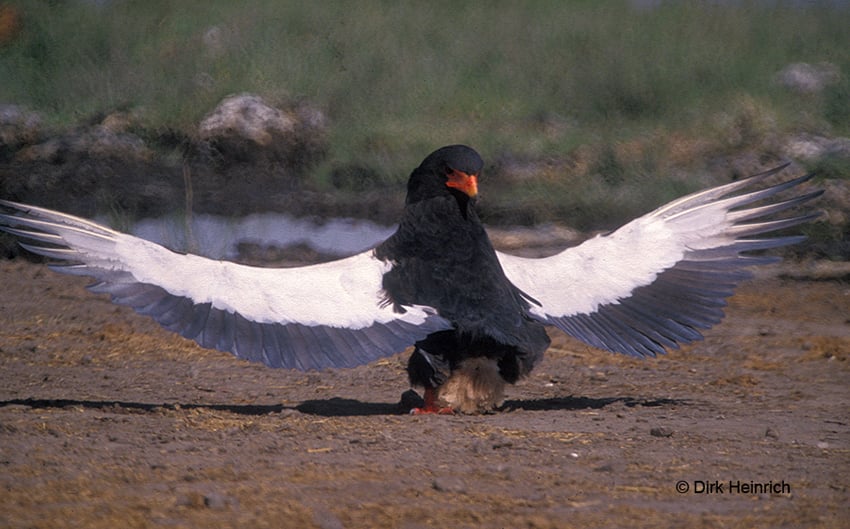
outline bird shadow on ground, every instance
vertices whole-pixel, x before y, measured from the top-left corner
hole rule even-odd
[[[204,409],[219,411],[226,411],[243,415],[265,415],[271,413],[278,413],[294,407],[281,404],[261,405],[208,404],[202,403],[150,403],[114,400],[49,399],[41,399],[30,398],[26,399],[13,399],[0,402],[0,407],[15,405],[26,406],[39,409],[46,409],[79,408],[118,412],[156,412],[161,410]]]
[[[682,405],[690,404],[688,400],[662,398],[656,399],[629,397],[603,397],[599,398],[575,396],[520,400],[507,400],[500,409],[506,411],[524,410],[529,411],[599,409],[614,404],[621,404],[627,407],[656,407]]]
[[[294,406],[279,404],[222,404],[200,403],[163,403],[159,404],[111,400],[48,399],[13,399],[0,402],[0,407],[19,405],[35,408],[79,408],[118,412],[156,412],[162,410],[194,409],[224,411],[241,415],[257,416],[284,412],[288,410],[316,416],[333,417],[359,416],[396,415],[408,413],[410,408],[401,402],[392,403],[378,402],[366,402],[354,399],[335,397],[327,399],[308,400]],[[522,410],[529,411],[600,409],[613,404],[620,403],[627,407],[655,407],[685,405],[689,404],[688,400],[668,399],[652,399],[629,397],[606,397],[598,398],[575,396],[522,400],[516,399],[506,401],[498,411],[511,412]]]
[[[550,398],[521,400],[517,399],[507,401],[496,411],[509,412],[523,410],[528,411],[600,409],[613,404],[619,403],[627,407],[656,407],[686,405],[690,402],[685,400],[663,398],[653,399],[630,397],[612,397],[596,398],[576,396]],[[322,416],[347,416],[392,415],[408,413],[413,406],[406,404],[404,396],[401,402],[395,403],[375,403],[335,397],[330,399],[308,400],[298,405],[294,408],[303,413]]]
[[[306,414],[324,416],[347,416],[396,415],[405,412],[399,403],[385,403],[365,402],[353,399],[335,397],[327,399],[309,400],[294,406],[279,404],[225,404],[203,403],[152,403],[112,400],[54,399],[45,399],[31,398],[0,401],[0,408],[15,405],[41,409],[83,408],[108,412],[157,412],[163,410],[204,410],[225,411],[241,415],[257,416],[288,411],[296,411]]]

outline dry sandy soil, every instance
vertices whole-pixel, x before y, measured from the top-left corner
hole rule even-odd
[[[657,359],[641,361],[597,351],[555,332],[553,346],[533,376],[511,389],[504,410],[485,416],[412,416],[401,413],[400,396],[407,389],[404,354],[356,369],[306,373],[270,369],[207,350],[164,331],[150,321],[84,290],[85,280],[54,274],[43,266],[20,261],[0,261],[0,524],[9,528],[82,527],[399,528],[500,527],[508,528],[603,527],[849,527],[850,519],[850,284],[838,281],[805,281],[766,276],[744,285],[731,302],[727,319],[700,343]],[[750,490],[767,482],[769,490]]]

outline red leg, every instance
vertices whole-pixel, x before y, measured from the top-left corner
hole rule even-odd
[[[450,407],[438,407],[436,390],[430,387],[426,387],[424,393],[424,406],[421,408],[415,408],[411,409],[410,413],[415,415],[430,414],[453,414],[454,410]]]

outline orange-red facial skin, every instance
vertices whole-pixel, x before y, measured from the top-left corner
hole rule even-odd
[[[464,172],[452,169],[448,174],[448,179],[445,186],[452,188],[457,189],[471,197],[475,197],[478,193],[477,180],[477,175],[464,173]]]

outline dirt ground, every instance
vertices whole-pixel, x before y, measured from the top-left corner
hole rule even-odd
[[[306,373],[270,369],[199,347],[160,329],[156,324],[83,289],[86,280],[55,274],[43,266],[18,260],[0,262],[0,526],[12,528],[81,527],[399,528],[736,527],[850,527],[850,283],[837,281],[805,281],[766,276],[744,285],[732,300],[725,322],[708,333],[705,341],[658,359],[641,361],[597,351],[555,332],[547,358],[529,379],[510,389],[504,411],[485,416],[412,416],[400,413],[399,398],[407,388],[404,354],[356,369]]]

